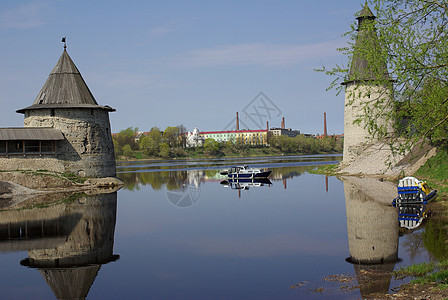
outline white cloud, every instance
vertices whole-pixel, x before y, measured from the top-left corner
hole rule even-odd
[[[158,26],[160,27],[156,27],[149,30],[149,36],[152,37],[160,37],[165,35],[173,31],[174,29],[173,27],[167,26]]]
[[[226,45],[190,51],[174,57],[167,58],[166,63],[173,66],[192,67],[228,65],[251,65],[274,66],[281,66],[296,65],[304,62],[308,60],[323,58],[340,54],[335,50],[342,45],[343,41],[332,41],[319,43],[302,45],[286,44],[269,44],[261,43],[230,45]]]
[[[169,22],[166,24],[160,25],[156,27],[149,29],[148,33],[149,37],[154,38],[156,38],[164,36],[170,33],[178,30],[184,28],[184,27],[189,25],[192,21],[192,19],[176,19],[178,20],[173,20]]]
[[[0,15],[0,21],[1,27],[6,28],[12,28],[21,29],[38,27],[44,25],[46,17],[50,11],[50,7],[48,3],[40,1],[36,1],[34,2],[24,3],[3,11]]]

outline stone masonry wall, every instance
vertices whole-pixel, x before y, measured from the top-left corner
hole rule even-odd
[[[61,130],[67,140],[58,142],[58,158],[64,166],[64,171],[76,174],[83,177],[107,177],[116,175],[113,143],[111,135],[109,117],[107,111],[100,109],[71,109],[46,109],[25,111],[24,127],[52,127]],[[42,169],[53,170],[51,166]],[[27,169],[32,169],[33,164]]]
[[[0,156],[0,170],[7,170],[11,171],[18,170],[49,170],[62,173],[65,172],[65,167],[62,161],[56,157],[48,155],[41,155],[43,156],[35,155],[25,155],[27,156],[19,155],[9,155],[8,157],[4,156]]]
[[[386,113],[390,111],[391,107],[386,106],[390,95],[388,89],[383,87],[364,85],[359,85],[359,83],[348,83],[346,86],[345,97],[344,120],[344,139],[343,162],[345,164],[349,164],[355,160],[360,154],[364,150],[364,146],[368,143],[374,141],[365,126],[365,122],[354,123],[358,118],[362,117],[365,113],[364,107],[367,105],[371,108],[380,100],[386,100],[385,103],[380,105],[376,112],[379,118],[384,117]],[[392,124],[387,124],[387,131],[391,133],[393,131]],[[385,124],[380,121],[379,124]],[[382,113],[378,112],[382,109]]]

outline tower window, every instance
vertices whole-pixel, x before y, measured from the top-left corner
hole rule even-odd
[[[55,109],[51,109],[50,115],[53,116],[55,116]]]

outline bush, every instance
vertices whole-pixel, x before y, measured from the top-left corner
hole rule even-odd
[[[122,147],[122,151],[123,155],[127,157],[131,157],[133,152],[132,151],[131,146],[127,144]]]

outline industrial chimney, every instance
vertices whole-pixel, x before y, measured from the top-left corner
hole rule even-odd
[[[238,112],[236,112],[236,131],[239,131],[239,119]]]
[[[327,135],[327,131],[326,116],[326,112],[324,112],[324,134],[325,138]]]
[[[285,119],[286,118],[282,117],[281,128],[284,129],[285,129]]]
[[[267,120],[266,125],[266,130],[269,131],[269,123]]]

